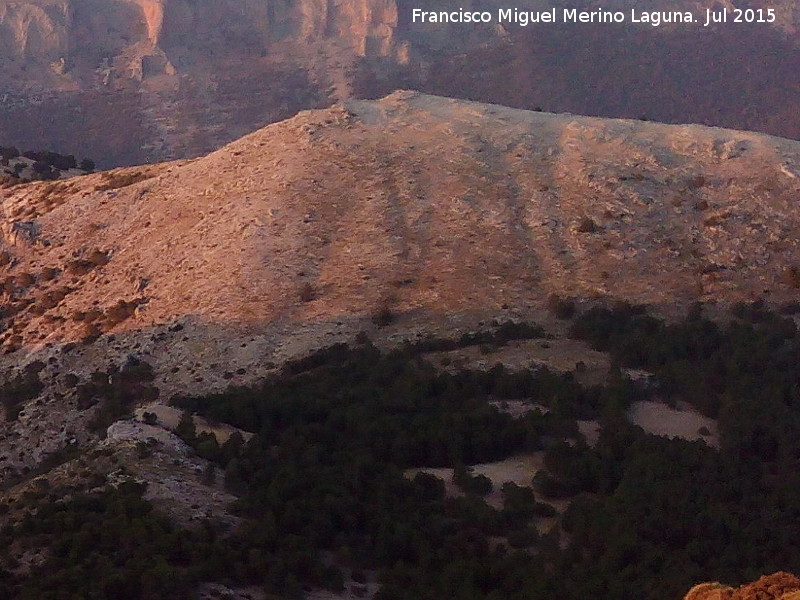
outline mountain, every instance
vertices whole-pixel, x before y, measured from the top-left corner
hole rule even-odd
[[[796,119],[800,54],[797,47],[798,4],[723,3],[727,9],[772,8],[777,12],[775,23],[726,24],[707,28],[701,25],[569,24],[512,25],[494,22],[483,26],[418,23],[411,18],[415,5],[407,0],[361,0],[346,3],[316,0],[25,0],[0,2],[0,143],[88,155],[105,167],[198,156],[301,109],[324,107],[354,97],[380,97],[400,87],[523,108],[682,123],[691,122],[759,131],[791,138],[800,137]],[[669,2],[651,9],[693,11],[702,20],[706,9],[723,6],[712,2]],[[506,5],[498,0],[462,2],[458,8],[496,12]],[[520,10],[542,10],[550,6],[536,0],[517,3]],[[623,1],[602,5],[605,10],[631,11],[631,4]],[[428,2],[427,10],[453,10],[451,1]],[[598,4],[580,3],[575,7],[596,10]]]
[[[352,101],[269,126],[202,158],[97,173],[60,181],[25,184],[3,189],[2,283],[5,295],[2,367],[12,374],[38,360],[47,389],[59,391],[25,417],[38,424],[83,418],[61,380],[67,371],[86,378],[109,363],[124,364],[130,355],[146,358],[162,396],[212,390],[254,381],[274,365],[325,344],[349,340],[365,329],[406,336],[468,330],[495,318],[545,320],[551,295],[589,303],[640,302],[667,316],[682,315],[695,302],[717,312],[738,303],[764,299],[777,308],[795,301],[800,278],[797,198],[800,170],[800,143],[749,132],[530,112],[400,91],[379,101]],[[12,464],[29,465],[63,444],[68,432],[49,437],[42,428],[33,453]],[[6,444],[31,431],[16,424],[7,434]],[[397,321],[383,330],[374,323]]]
[[[456,580],[463,598],[609,598],[672,600],[701,580],[741,583],[747,576],[800,566],[800,554],[786,523],[798,518],[799,396],[797,315],[800,142],[750,132],[530,111],[398,91],[378,101],[352,100],[270,125],[203,157],[27,183],[7,178],[0,189],[0,285],[3,293],[0,378],[0,597],[43,600],[64,596],[111,598],[300,598],[319,593],[408,600],[448,596]],[[708,583],[690,590],[687,600],[794,599],[796,579],[782,573],[741,589]]]

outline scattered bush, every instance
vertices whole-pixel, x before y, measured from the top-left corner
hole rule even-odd
[[[34,284],[36,280],[35,276],[30,273],[26,272],[21,272],[16,278],[16,284],[23,288],[26,288]]]
[[[687,186],[690,190],[694,190],[702,188],[706,183],[706,178],[702,175],[696,175],[689,180]]]
[[[107,428],[115,421],[130,413],[134,403],[152,401],[158,398],[159,390],[150,383],[155,379],[153,369],[148,363],[134,359],[127,362],[120,369],[113,365],[105,372],[98,371],[92,374],[91,381],[79,387],[79,398],[83,398],[83,406],[100,403],[89,425],[90,429],[102,436]]]
[[[95,247],[87,256],[87,260],[92,263],[96,266],[102,266],[107,265],[110,259],[108,252],[102,251]]]
[[[90,345],[100,338],[103,332],[101,328],[96,323],[88,322],[84,322],[80,330],[79,336],[82,344]]]
[[[10,147],[4,147],[0,146],[0,155],[4,159],[8,160],[20,157],[20,153],[17,148],[12,146]]]
[[[0,403],[4,406],[6,413],[6,418],[11,421],[16,420],[19,413],[25,403],[37,397],[44,387],[38,375],[41,369],[38,369],[38,364],[33,364],[31,369],[31,365],[0,386]]]
[[[552,294],[548,297],[547,304],[548,309],[558,318],[564,320],[572,318],[575,313],[575,304],[573,300],[569,299],[564,299],[556,294]]]
[[[88,260],[82,259],[76,259],[67,264],[67,272],[72,275],[81,276],[85,275],[91,272],[97,265]]]
[[[51,267],[44,267],[40,274],[40,279],[45,282],[51,281],[57,277],[59,272],[59,269]]]
[[[372,317],[372,322],[379,327],[384,327],[389,325],[396,320],[396,315],[388,305],[382,305]]]
[[[147,179],[152,176],[142,172],[109,171],[103,174],[103,182],[94,189],[97,191],[107,191],[129,186]]]
[[[483,497],[491,493],[493,485],[490,479],[483,475],[474,475],[471,468],[466,467],[462,464],[458,464],[454,467],[453,478],[453,483],[459,487],[464,492],[468,494],[472,494]]]
[[[299,296],[300,300],[305,303],[310,302],[314,300],[316,296],[314,288],[312,284],[308,282],[304,282],[300,287]]]
[[[781,277],[781,281],[786,285],[795,289],[800,288],[800,269],[796,266],[789,266],[784,269]]]
[[[597,226],[593,219],[585,215],[581,220],[577,227],[577,233],[593,233],[597,231]]]
[[[122,300],[118,300],[115,304],[108,308],[105,314],[105,327],[108,328],[112,327],[126,320],[134,315],[136,309],[140,302],[139,298],[130,301]]]
[[[452,351],[461,348],[479,345],[485,345],[487,353],[493,351],[492,346],[498,347],[506,344],[511,341],[543,338],[547,336],[545,330],[538,324],[510,321],[493,322],[494,329],[490,330],[464,333],[459,339],[444,339],[429,337],[406,344],[406,350],[411,353]]]

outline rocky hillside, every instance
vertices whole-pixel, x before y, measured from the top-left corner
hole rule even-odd
[[[796,600],[800,595],[800,579],[790,573],[779,572],[770,575],[764,576],[755,582],[735,588],[718,583],[706,583],[697,585],[685,596],[684,600]]]
[[[7,442],[34,434],[17,466],[33,463],[84,430],[74,388],[98,369],[145,360],[155,370],[140,394],[206,391],[251,381],[264,374],[264,366],[379,326],[382,337],[467,329],[491,317],[542,320],[550,294],[598,303],[619,300],[649,304],[664,314],[682,313],[694,302],[723,306],[763,298],[776,307],[796,300],[800,281],[799,214],[796,207],[800,170],[800,143],[754,133],[538,113],[402,92],[376,102],[354,101],[325,110],[309,112],[257,132],[201,159],[103,172],[63,181],[34,183],[2,189],[3,366],[14,383],[20,420],[3,427]],[[46,391],[27,385],[26,374],[37,373]]]
[[[264,592],[304,597],[445,598],[451,581],[466,581],[464,598],[559,598],[630,597],[647,588],[658,600],[676,599],[696,582],[711,578],[738,583],[749,574],[797,568],[800,557],[783,520],[797,517],[798,398],[796,320],[800,282],[797,207],[800,143],[749,132],[525,111],[400,91],[379,101],[350,101],[269,126],[201,158],[22,184],[7,181],[0,190],[0,288],[3,292],[0,376],[0,596],[14,598],[103,597],[173,598],[204,597],[265,598]],[[707,583],[690,590],[687,600],[796,600],[796,579],[782,573],[740,589]],[[432,563],[407,553],[410,547],[438,548]],[[473,577],[477,565],[504,578]],[[395,529],[419,536],[396,544]],[[486,552],[505,543],[518,552]],[[403,343],[404,352],[382,353]]]
[[[797,2],[791,1],[768,5],[776,10],[776,23],[711,27],[572,25],[517,26],[493,24],[482,27],[412,23],[413,3],[406,0],[361,0],[352,2],[264,0],[30,0],[0,2],[0,143],[92,155],[103,167],[196,156],[303,109],[320,107],[353,97],[377,97],[401,87],[521,107],[673,122],[696,122],[800,138],[796,119],[798,90]],[[704,0],[663,3],[664,10],[692,10],[701,15],[716,4]],[[458,7],[494,11],[506,5],[498,0],[463,2]],[[540,0],[518,2],[520,10],[547,8]],[[430,10],[454,8],[448,0],[438,0],[425,5]],[[623,0],[602,5],[607,9],[629,10],[629,3]],[[729,9],[762,6],[757,2],[725,3]],[[596,69],[587,56],[603,58],[604,69]]]

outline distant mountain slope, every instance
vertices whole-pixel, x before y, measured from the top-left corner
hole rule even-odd
[[[625,27],[586,24],[582,26],[566,25],[513,30],[507,39],[455,56],[443,56],[421,77],[418,71],[400,71],[407,79],[402,83],[425,92],[532,109],[536,107],[555,112],[563,111],[608,117],[639,118],[668,123],[695,123],[762,132],[800,140],[800,121],[797,117],[800,94],[800,50],[791,38],[762,24],[721,26],[710,32],[688,27],[663,28]],[[356,94],[369,98],[393,91],[397,84],[392,77],[375,77],[367,65],[357,79]]]
[[[797,44],[798,3],[794,0],[777,3],[688,1],[656,3],[649,10],[692,10],[702,19],[708,7],[770,8],[776,10],[776,23],[727,24],[716,27],[591,24],[517,26],[493,23],[483,26],[415,24],[410,16],[416,5],[408,0],[361,0],[343,3],[303,0],[28,0],[0,2],[0,140],[23,147],[46,147],[95,157],[101,167],[199,156],[271,122],[351,97],[378,97],[399,88],[552,111],[705,124],[760,131],[789,138],[799,138],[800,57]],[[428,10],[488,10],[508,7],[501,0],[454,2],[439,0],[426,3]],[[522,10],[541,10],[551,6],[539,0],[526,0],[515,5]],[[602,3],[605,10],[630,10],[630,1]],[[595,9],[600,3],[578,2],[576,8]]]
[[[327,110],[307,113],[255,133],[199,160],[94,175],[67,182],[16,187],[3,192],[5,243],[13,260],[6,266],[11,314],[27,315],[1,337],[5,346],[79,339],[87,324],[71,315],[123,301],[137,303],[136,315],[127,315],[124,328],[158,325],[189,314],[225,323],[309,322],[370,315],[386,304],[399,313],[423,310],[443,314],[474,309],[535,306],[551,293],[586,298],[614,298],[665,306],[685,306],[694,301],[733,302],[765,296],[777,302],[793,300],[797,293],[800,143],[753,133],[530,112],[400,92],[378,102],[355,101]],[[64,285],[72,290],[54,306],[30,315],[30,299]],[[45,282],[41,270],[57,268],[63,275]],[[36,283],[18,284],[22,273],[30,274]],[[300,289],[309,286],[308,301],[300,301]]]
[[[42,435],[26,442],[39,457],[62,443],[41,424],[71,420],[63,411],[64,373],[90,374],[138,355],[154,367],[155,384],[164,396],[212,390],[257,379],[273,363],[396,321],[382,336],[464,331],[495,318],[541,319],[551,294],[588,301],[648,303],[664,314],[682,313],[694,302],[729,304],[763,298],[778,306],[796,301],[800,279],[799,142],[739,131],[537,113],[400,91],[378,102],[354,101],[326,110],[308,112],[245,137],[203,158],[92,174],[63,181],[34,183],[2,189],[0,280],[4,296],[0,371],[41,361],[51,402],[30,415]]]

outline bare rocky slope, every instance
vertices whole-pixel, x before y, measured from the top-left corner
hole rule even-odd
[[[763,298],[776,305],[796,301],[800,284],[799,209],[800,143],[748,132],[530,112],[400,91],[378,102],[353,101],[325,110],[307,112],[247,136],[203,158],[92,174],[63,181],[36,183],[2,189],[3,367],[8,382],[24,371],[38,371],[45,388],[0,428],[5,473],[33,466],[55,451],[92,440],[85,426],[92,413],[76,398],[75,383],[89,381],[93,371],[142,359],[154,367],[154,385],[165,399],[176,393],[199,393],[250,382],[265,374],[266,366],[366,331],[380,341],[433,333],[456,334],[495,317],[547,321],[545,303],[551,293],[588,302],[628,301],[647,304],[667,315],[681,313],[694,301],[721,306]],[[375,317],[382,314],[397,317],[389,327],[377,327]]]
[[[697,585],[688,592],[683,600],[795,600],[800,597],[800,579],[790,573],[778,572],[770,575],[766,575],[751,583],[734,588],[720,583],[705,583]]]
[[[797,115],[800,55],[797,45],[798,6],[795,0],[766,4],[759,1],[723,2],[686,0],[658,2],[652,10],[691,10],[703,16],[707,7],[775,8],[776,23],[732,24],[716,27],[689,26],[611,25],[432,25],[412,22],[411,13],[416,4],[407,0],[364,0],[341,2],[314,0],[1,0],[0,5],[0,144],[91,156],[102,167],[198,156],[301,109],[316,108],[354,97],[378,97],[400,87],[526,108],[674,122],[692,122],[760,131],[792,138],[800,137]],[[425,3],[428,10],[495,10],[508,4],[499,0],[460,2],[438,0]],[[575,7],[630,10],[629,1],[581,2]],[[537,10],[551,6],[538,0],[517,2],[520,10]]]

